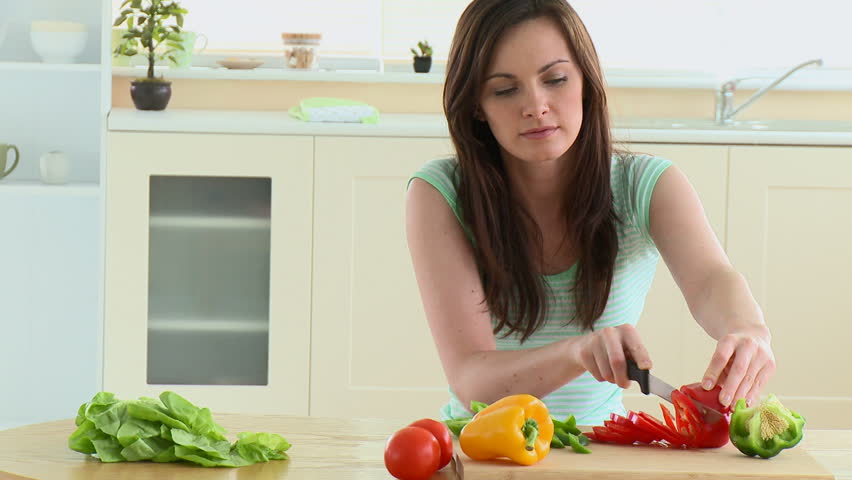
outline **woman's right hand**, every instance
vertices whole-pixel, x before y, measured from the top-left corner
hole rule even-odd
[[[582,365],[596,380],[610,382],[618,385],[623,388],[629,388],[630,381],[627,375],[626,357],[630,356],[636,362],[640,369],[650,369],[652,365],[650,357],[635,327],[629,324],[624,324],[614,327],[607,327],[582,336],[577,343],[576,359],[578,364]]]

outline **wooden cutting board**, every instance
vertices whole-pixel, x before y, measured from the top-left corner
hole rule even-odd
[[[718,449],[685,450],[650,446],[625,446],[592,443],[592,454],[578,454],[568,449],[553,450],[545,459],[530,467],[519,467],[493,462],[473,462],[465,457],[465,479],[470,480],[499,478],[504,479],[563,480],[592,478],[598,480],[614,479],[625,480],[663,479],[680,480],[797,479],[834,479],[835,477],[802,448],[789,449],[770,459],[748,458],[730,444]]]
[[[16,479],[1,472],[43,480],[109,480],[122,479],[145,480],[214,480],[237,479],[268,480],[393,480],[383,465],[383,451],[388,436],[412,420],[369,420],[284,416],[255,416],[214,413],[214,418],[227,429],[230,438],[242,431],[264,431],[282,434],[293,446],[288,452],[290,459],[238,468],[206,468],[181,464],[157,464],[145,462],[106,464],[67,448],[67,437],[75,429],[73,420],[65,420],[0,431],[0,480]],[[734,480],[743,479],[754,480],[831,479],[835,477],[810,454],[822,454],[821,460],[843,479],[852,474],[852,431],[807,431],[801,445],[768,460],[746,457],[729,445],[720,449],[694,450],[675,450],[666,448],[591,444],[592,454],[578,454],[568,449],[555,449],[540,463],[527,467],[501,462],[480,462],[469,459],[455,446],[463,462],[466,480],[544,480],[597,479]],[[433,476],[432,480],[456,480],[455,476],[448,467]]]

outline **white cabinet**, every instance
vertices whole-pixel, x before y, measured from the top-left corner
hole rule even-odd
[[[426,161],[450,154],[452,147],[448,138],[243,135],[112,132],[107,180],[106,313],[104,387],[127,396],[150,395],[171,387],[213,410],[385,418],[435,417],[448,396],[447,385],[424,314],[405,241],[404,198],[408,178]],[[852,334],[844,320],[851,310],[847,273],[852,267],[848,246],[852,231],[845,212],[852,211],[850,148],[742,147],[635,143],[630,150],[669,158],[684,172],[697,191],[709,221],[736,268],[746,275],[773,331],[779,371],[763,393],[777,393],[805,414],[814,428],[837,428],[840,414],[852,406],[852,385],[845,370],[852,361],[843,342]],[[638,327],[655,363],[654,373],[676,385],[700,381],[716,344],[695,322],[678,287],[661,260]],[[261,338],[214,349],[206,364],[193,366],[191,351],[203,351],[203,338],[211,332],[235,331],[259,333]],[[624,398],[628,408],[659,413],[658,401],[631,388]],[[250,379],[216,365],[216,360],[251,373]],[[191,379],[186,370],[206,370]]]
[[[764,390],[776,393],[804,415],[812,428],[852,428],[852,421],[848,414],[852,406],[852,349],[848,346],[852,333],[852,281],[849,274],[852,267],[852,148],[782,147],[741,147],[731,147],[731,178],[728,202],[728,251],[731,259],[748,280],[773,333],[773,346],[777,359],[777,372]]]
[[[395,417],[399,418],[438,417],[438,410],[448,397],[447,384],[424,314],[407,247],[404,225],[404,199],[408,178],[426,161],[446,155],[452,151],[449,139],[411,138],[317,137],[315,154],[316,164],[312,335],[311,415],[326,416]]]
[[[106,231],[104,388],[124,398],[155,397],[163,390],[176,390],[198,404],[220,412],[308,414],[313,140],[309,137],[112,132],[109,137],[109,159],[106,189]]]

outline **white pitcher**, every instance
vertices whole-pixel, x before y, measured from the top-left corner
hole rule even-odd
[[[41,155],[39,164],[41,180],[45,183],[50,184],[64,184],[68,182],[69,160],[67,155],[60,151],[51,151]]]

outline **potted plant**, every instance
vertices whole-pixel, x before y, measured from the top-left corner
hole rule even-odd
[[[121,11],[114,23],[115,27],[126,24],[127,31],[123,34],[123,39],[113,52],[117,57],[122,55],[130,57],[137,55],[140,46],[148,61],[147,77],[138,78],[131,82],[131,97],[138,110],[165,110],[171,96],[171,82],[163,80],[162,76],[154,77],[154,66],[156,61],[168,58],[174,60],[174,52],[184,50],[180,33],[187,10],[181,7],[176,0],[124,0],[121,6]]]
[[[432,59],[432,48],[426,40],[417,43],[417,47],[419,48],[419,52],[413,48],[410,49],[414,56],[414,70],[418,73],[428,73],[431,67]]]

